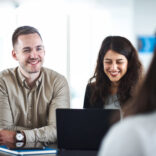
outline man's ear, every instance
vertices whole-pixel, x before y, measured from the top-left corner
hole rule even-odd
[[[18,60],[17,57],[16,51],[13,49],[12,52],[12,57],[16,60]]]

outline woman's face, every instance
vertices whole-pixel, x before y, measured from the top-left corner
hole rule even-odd
[[[128,65],[128,62],[127,58],[123,55],[116,52],[112,50],[108,50],[104,57],[103,61],[104,71],[105,73],[108,77],[112,83],[118,83],[122,77],[126,74]]]

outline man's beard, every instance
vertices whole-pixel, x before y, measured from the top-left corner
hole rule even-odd
[[[29,68],[29,64],[23,65],[25,64],[20,64],[22,69],[23,69],[23,71],[27,72],[25,73],[34,74],[40,72],[43,62],[42,61],[38,62],[40,63],[40,66],[34,69],[30,67]],[[28,65],[28,66],[27,67],[27,65]]]

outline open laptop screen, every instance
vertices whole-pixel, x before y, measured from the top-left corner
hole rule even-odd
[[[78,150],[98,150],[99,147],[102,139],[107,132],[111,125],[111,121],[110,120],[113,113],[118,114],[119,117],[121,115],[120,114],[119,110],[109,109],[57,109],[56,112],[57,133],[58,147],[59,149]]]

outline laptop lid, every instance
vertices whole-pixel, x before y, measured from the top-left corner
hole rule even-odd
[[[111,118],[112,114],[116,113],[119,117],[121,115],[120,114],[119,110],[109,109],[57,109],[56,112],[57,135],[58,147],[59,149],[78,150],[98,150],[99,147],[102,139],[107,132],[111,125]]]

